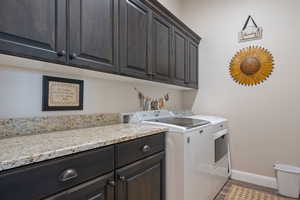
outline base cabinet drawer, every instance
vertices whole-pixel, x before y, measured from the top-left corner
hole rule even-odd
[[[114,169],[114,146],[110,146],[99,149],[89,151],[45,162],[31,166],[20,168],[4,174],[0,174],[0,200],[39,200],[51,195],[65,190],[105,174],[112,172]]]
[[[153,135],[141,138],[127,142],[121,143],[116,145],[116,167],[119,168],[136,161],[142,159],[159,152],[164,151],[165,145],[165,133],[161,133],[159,134]]]
[[[45,199],[43,200],[114,200],[114,173],[110,173],[110,174],[100,177],[96,179],[80,185],[68,190],[61,193]]]

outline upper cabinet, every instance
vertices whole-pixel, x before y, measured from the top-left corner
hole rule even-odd
[[[198,64],[199,66],[198,57],[198,44],[195,42],[191,40],[189,40],[188,45],[188,72],[187,83],[189,86],[190,87],[194,88],[198,88]]]
[[[170,82],[171,78],[172,68],[172,57],[173,53],[172,48],[172,33],[173,27],[170,21],[169,21],[165,19],[161,16],[159,14],[153,13],[152,22],[152,27],[151,25],[152,32],[151,45],[150,47],[152,51],[151,52],[152,58],[150,62],[151,64],[151,69],[152,75],[154,80],[166,82]]]
[[[156,0],[37,0],[0,0],[0,53],[2,53],[68,65],[92,70],[110,73],[116,73],[137,78],[194,88],[198,88],[198,46],[201,38],[179,20]]]
[[[184,86],[184,85],[188,84],[188,47],[187,49],[188,42],[188,38],[182,31],[177,28],[175,28],[174,33],[174,52],[173,63],[174,68],[173,73],[173,80],[176,84]]]
[[[120,0],[120,67],[121,73],[131,76],[142,78],[151,78],[149,71],[149,53],[150,31],[150,21],[151,19],[150,10],[145,4],[138,0]]]
[[[111,72],[112,71],[117,71],[118,51],[118,35],[117,31],[118,27],[117,25],[118,11],[118,0],[71,0],[69,3],[69,10],[70,14],[69,23],[69,47],[70,45],[69,54],[69,63],[76,66]]]
[[[65,63],[67,58],[65,56],[66,52],[66,8],[67,4],[66,0],[23,0],[19,1],[15,0],[0,0],[0,52],[15,55],[32,58],[40,59],[52,62]]]

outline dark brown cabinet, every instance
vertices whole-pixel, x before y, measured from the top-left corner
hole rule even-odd
[[[188,83],[187,83],[189,87],[196,88],[198,88],[198,51],[198,44],[195,42],[190,40],[188,44],[188,64]]]
[[[165,187],[164,180],[165,182],[164,175],[164,153],[160,153],[133,164],[117,170],[118,183],[117,186],[117,200],[165,200],[164,185]]]
[[[142,2],[138,0],[120,0],[120,67],[121,73],[131,76],[143,78],[152,78],[149,75],[149,64],[148,66],[149,58],[150,29],[150,10],[147,5]]]
[[[153,13],[152,22],[152,40],[151,47],[152,51],[151,68],[153,75],[153,79],[159,81],[170,82],[172,70],[172,57],[173,53],[172,44],[172,32],[173,28],[172,24],[161,16],[155,13]]]
[[[173,59],[174,65],[173,76],[173,80],[176,84],[184,86],[188,83],[188,45],[188,39],[186,35],[180,30],[176,27],[174,30],[174,55]]]
[[[0,172],[0,199],[5,200],[102,200],[164,200],[165,192],[165,132],[117,144],[91,150],[55,159],[18,168]],[[130,151],[124,151],[127,147]]]
[[[0,52],[15,55],[44,60],[52,62],[61,63],[66,63],[66,21],[67,11],[66,13],[67,4],[67,0],[24,0],[20,1],[16,0],[0,0]]]
[[[69,41],[70,45],[69,56],[69,63],[76,66],[111,72],[117,71],[118,61],[118,56],[117,52],[118,48],[118,34],[117,30],[118,6],[118,0],[72,0],[69,2],[70,20],[70,36]]]
[[[156,0],[35,0],[0,0],[0,53],[36,59],[49,62],[63,64],[86,69],[110,73],[115,73],[137,78],[167,83],[187,87],[198,88],[198,45],[201,38],[179,20]]]
[[[34,200],[43,199],[51,194],[55,194],[106,174],[113,172],[114,168],[114,146],[110,146],[99,149],[92,150],[58,159],[47,161],[29,166],[27,166],[6,172],[0,174],[0,200]]]
[[[68,190],[48,198],[44,199],[45,200],[114,200],[114,174],[112,173],[107,175],[106,175],[96,179],[80,185]]]

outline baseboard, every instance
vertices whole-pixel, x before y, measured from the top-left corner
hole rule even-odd
[[[231,173],[231,178],[235,180],[242,181],[244,182],[253,184],[270,188],[275,189],[277,188],[276,178],[272,177],[263,176],[251,173],[241,171],[233,169]]]

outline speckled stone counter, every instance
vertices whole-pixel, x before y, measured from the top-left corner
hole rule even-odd
[[[100,147],[118,143],[142,137],[167,131],[167,129],[161,126],[126,124],[118,124],[114,125],[90,128],[56,132],[44,134],[13,137],[0,140],[0,171],[14,168],[38,162],[47,160],[80,152]]]
[[[57,131],[63,131],[73,129],[86,128],[117,124],[121,123],[120,122],[120,115],[117,113],[106,113],[104,114],[101,113],[97,114],[91,114],[73,115],[51,116],[24,118],[0,119],[0,139],[10,137],[45,133]]]

